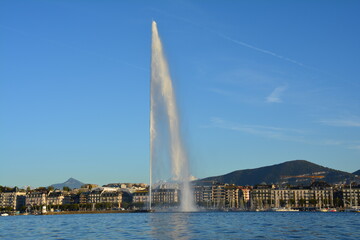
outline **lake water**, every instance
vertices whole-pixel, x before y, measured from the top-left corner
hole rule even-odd
[[[16,216],[0,217],[0,239],[360,239],[360,213],[329,213],[295,212],[291,213],[279,212],[199,212],[197,213],[125,213],[103,214],[54,215],[42,216]]]

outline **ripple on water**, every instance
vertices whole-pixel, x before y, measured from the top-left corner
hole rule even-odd
[[[359,222],[360,214],[346,213],[325,214],[317,213],[299,213],[295,214],[277,213],[255,213],[247,212],[229,213],[215,212],[211,213],[203,212],[201,213],[152,213],[114,214],[63,215],[53,216],[19,216],[0,218],[0,239],[9,239],[300,239],[360,239],[360,226]]]

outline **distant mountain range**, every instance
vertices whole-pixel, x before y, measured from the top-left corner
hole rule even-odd
[[[222,183],[234,184],[242,186],[250,185],[251,186],[264,183],[269,184],[280,184],[306,185],[310,183],[313,179],[307,176],[324,176],[324,178],[313,178],[316,180],[320,180],[332,184],[343,183],[351,181],[356,181],[360,182],[360,170],[353,173],[350,173],[329,168],[315,164],[305,160],[292,160],[294,161],[289,161],[279,164],[252,169],[239,170],[223,175],[204,178],[194,181],[196,184],[200,184],[214,181]],[[84,185],[84,183],[73,178],[69,178],[65,183],[61,183],[50,185],[56,189],[62,189],[66,186],[72,189],[79,188]]]
[[[360,180],[360,178],[355,176],[355,174],[360,175],[359,170],[353,174],[329,168],[318,165],[305,160],[294,160],[279,164],[252,169],[243,170],[239,170],[223,175],[204,178],[196,181],[197,185],[209,181],[214,181],[222,183],[234,184],[242,186],[251,185],[255,185],[264,183],[269,184],[290,184],[299,185],[303,184],[305,185],[311,183],[312,178],[306,176],[324,176],[324,178],[319,177],[314,179],[324,181],[331,184],[343,183],[354,179]]]
[[[56,189],[63,189],[64,186],[68,187],[72,189],[77,188],[82,188],[80,187],[84,185],[84,183],[80,181],[73,178],[69,178],[68,180],[63,183],[61,183],[50,185]]]

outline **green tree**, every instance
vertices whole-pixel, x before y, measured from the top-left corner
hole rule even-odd
[[[21,211],[19,212],[25,212],[27,208],[27,206],[21,206],[19,210]]]
[[[8,211],[13,211],[13,207],[9,206],[7,206],[4,208],[6,212],[7,211],[10,212]]]
[[[334,199],[334,206],[337,207],[343,207],[344,205],[344,203],[342,199],[337,197]]]
[[[143,209],[145,205],[145,203],[143,202],[139,202],[131,204],[136,208],[139,209]],[[198,206],[201,206],[206,207],[206,202],[202,202],[201,205]]]
[[[63,189],[63,191],[67,191],[68,192],[72,190],[67,186],[64,186]]]
[[[315,199],[311,199],[310,198],[309,203],[314,206],[317,204],[317,200]]]
[[[79,208],[79,204],[69,204],[68,209],[70,211],[78,211],[80,207]]]
[[[299,200],[299,205],[303,207],[305,206],[306,202],[306,200],[302,198],[302,199]]]
[[[122,208],[127,209],[130,207],[130,203],[126,202],[122,202],[121,205]]]
[[[35,191],[40,192],[47,193],[48,192],[47,188],[43,187],[39,187],[35,189]]]
[[[98,210],[102,210],[103,208],[103,203],[96,203],[95,205],[95,209]]]

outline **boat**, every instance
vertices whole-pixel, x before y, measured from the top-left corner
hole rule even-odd
[[[262,212],[267,211],[265,209],[261,208],[256,208],[255,211],[258,212]]]
[[[360,212],[360,208],[356,207],[351,207],[353,208],[348,208],[343,211],[345,212]]]
[[[322,208],[318,210],[321,212],[337,212],[337,209],[335,208]]]
[[[273,208],[269,211],[280,212],[299,212],[299,209],[285,208]]]
[[[9,214],[7,213],[2,213],[1,216],[9,216]]]

